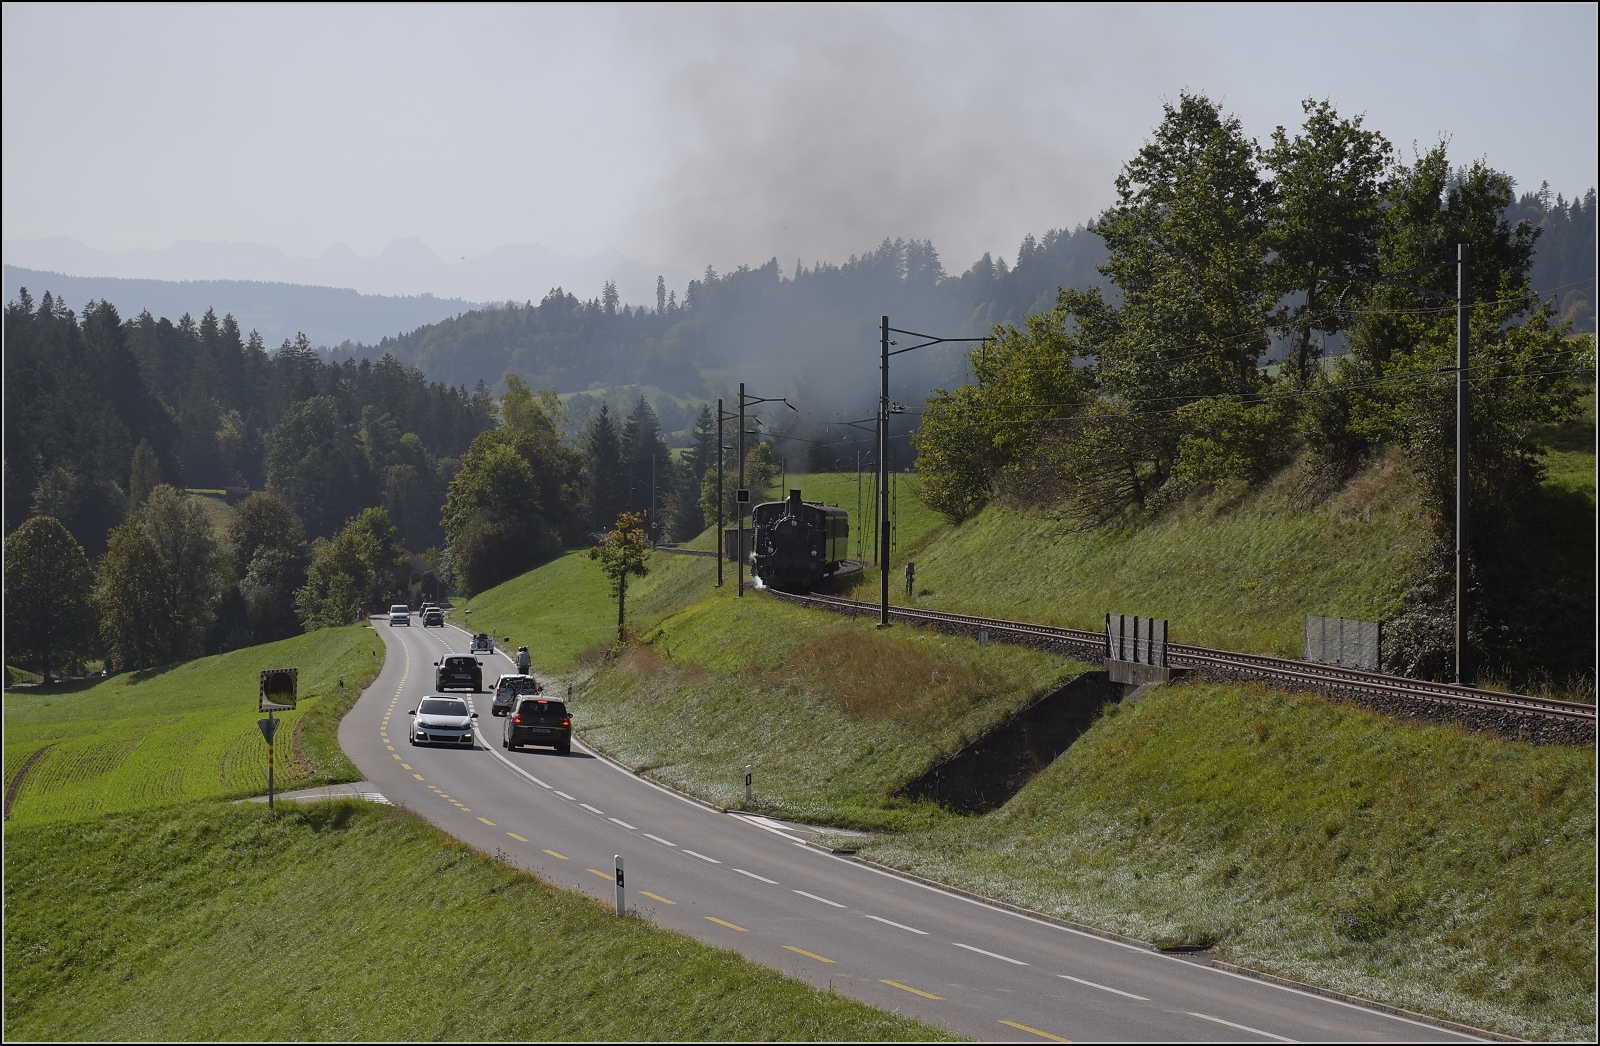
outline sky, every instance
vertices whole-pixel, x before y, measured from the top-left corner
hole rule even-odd
[[[181,240],[266,243],[294,256],[317,257],[339,243],[365,257],[412,236],[452,263],[509,244],[539,244],[576,258],[614,247],[632,259],[686,273],[746,264],[842,261],[888,237],[931,239],[953,273],[987,252],[1012,257],[1024,235],[1086,223],[1113,200],[1113,179],[1182,89],[1217,97],[1264,144],[1277,125],[1297,125],[1302,98],[1328,98],[1342,114],[1360,113],[1406,153],[1446,136],[1458,164],[1482,157],[1529,187],[1579,195],[1597,182],[1596,5],[1493,5],[565,6],[113,6],[6,4],[3,9],[2,236],[9,241],[68,236],[98,250],[161,249]]]

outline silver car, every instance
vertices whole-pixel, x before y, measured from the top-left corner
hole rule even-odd
[[[448,744],[457,746],[474,747],[473,720],[477,719],[477,713],[471,711],[466,701],[458,697],[429,696],[423,699],[418,708],[407,713],[412,717],[409,738],[411,744]]]

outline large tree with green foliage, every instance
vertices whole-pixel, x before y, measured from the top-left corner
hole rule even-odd
[[[111,531],[107,550],[99,562],[94,602],[99,611],[101,643],[108,666],[123,671],[164,663],[170,646],[170,621],[163,597],[164,567],[157,547],[139,520],[131,519]]]
[[[96,625],[93,609],[93,574],[83,548],[60,521],[51,516],[35,516],[5,538],[5,640],[7,661],[39,665],[46,684],[53,681],[53,671],[59,666],[89,654],[96,637]]]
[[[228,528],[227,541],[232,567],[233,583],[237,586],[246,616],[245,625],[254,641],[264,642],[287,637],[299,629],[294,602],[296,593],[306,581],[309,556],[303,525],[285,500],[271,492],[256,492],[237,504]]]

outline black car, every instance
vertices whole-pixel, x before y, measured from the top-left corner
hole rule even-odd
[[[481,663],[471,656],[454,655],[446,657],[435,663],[436,669],[435,689],[441,691],[448,689],[470,689],[476,693],[483,690]]]
[[[513,714],[506,718],[502,744],[509,751],[528,745],[550,746],[563,753],[571,752],[571,719],[563,700],[540,697],[525,697],[520,699]]]
[[[424,627],[434,626],[435,627],[443,627],[444,623],[442,613],[438,608],[430,607],[422,613],[422,623]]]

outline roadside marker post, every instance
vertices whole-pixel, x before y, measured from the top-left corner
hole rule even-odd
[[[274,812],[274,761],[275,748],[274,739],[279,722],[273,716],[272,711],[269,707],[267,719],[258,720],[258,725],[268,745],[269,805],[269,814]]]
[[[258,720],[258,725],[268,745],[269,813],[274,812],[275,770],[275,734],[280,724],[273,714],[277,711],[287,711],[296,709],[298,673],[297,667],[261,670],[258,710],[267,713],[268,719]],[[342,674],[339,681],[342,695],[343,681]]]
[[[615,901],[616,915],[621,918],[625,913],[624,859],[621,855],[615,855]]]
[[[751,764],[747,764],[745,768],[745,777],[744,781],[745,787],[745,800],[748,806],[752,801],[752,786],[753,776]]]

